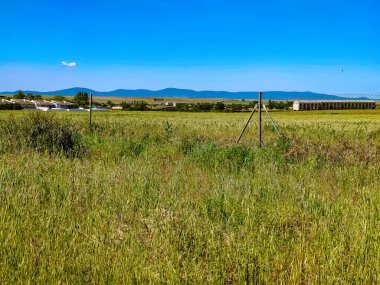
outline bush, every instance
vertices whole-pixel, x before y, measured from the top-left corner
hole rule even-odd
[[[12,97],[15,99],[24,99],[25,97],[25,95],[22,90],[18,90],[18,92]]]
[[[63,101],[67,100],[66,97],[59,95],[55,95],[57,96],[53,96],[51,99],[55,101]]]
[[[2,135],[0,139],[0,151],[14,151],[26,148],[30,148],[40,152],[46,152],[50,154],[63,154],[67,157],[76,157],[83,153],[84,149],[80,135],[77,129],[67,121],[57,117],[56,115],[40,113],[41,112],[33,112],[22,116],[5,121],[5,120],[0,121],[0,132]]]
[[[89,97],[87,93],[85,92],[78,92],[75,96],[73,100],[73,101],[77,106],[82,107],[88,107],[89,105]]]
[[[202,103],[198,103],[194,105],[193,109],[194,111],[203,112],[207,112],[212,110],[214,105],[213,104],[213,103],[208,102],[204,102]]]
[[[214,110],[219,111],[223,111],[225,108],[225,104],[222,102],[218,102],[214,104]]]
[[[38,94],[34,94],[28,93],[25,97],[25,99],[32,100],[42,100],[42,96]]]
[[[123,109],[123,110],[134,111],[144,111],[148,110],[148,104],[147,102],[142,100],[137,100],[139,101],[133,101],[130,103],[125,102],[121,102],[120,106],[121,105]]]
[[[269,100],[267,105],[268,109],[274,110],[273,109],[281,110],[288,109],[293,106],[293,101],[285,101],[287,102],[279,101],[275,101]]]
[[[0,110],[21,110],[22,108],[20,104],[6,103],[2,103],[4,104],[0,104]]]

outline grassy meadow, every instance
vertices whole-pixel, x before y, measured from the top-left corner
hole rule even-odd
[[[93,114],[93,131],[88,130],[87,113],[67,113],[47,114],[17,111],[0,112],[0,284],[380,284],[380,110],[273,112],[273,117],[285,138],[279,139],[264,115],[264,147],[257,148],[257,114],[239,145],[235,142],[248,117],[249,113],[106,112]]]

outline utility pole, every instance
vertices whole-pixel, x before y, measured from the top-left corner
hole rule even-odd
[[[258,95],[259,95],[258,105],[259,121],[259,147],[262,147],[262,92],[260,91]]]
[[[92,128],[92,102],[93,104],[92,99],[92,95],[93,97],[92,93],[90,93],[90,97],[89,112],[89,128],[91,132]]]

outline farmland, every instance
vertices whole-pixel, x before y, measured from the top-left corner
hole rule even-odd
[[[235,142],[249,113],[110,112],[94,114],[92,132],[88,128],[87,113],[38,114],[33,112],[0,111],[0,284],[44,283],[53,284],[147,284],[152,283],[189,284],[283,284],[342,284],[349,283],[380,284],[380,110],[342,111],[280,112],[271,113],[285,138],[279,140],[267,121],[264,126],[264,147],[257,148],[255,118],[238,146]],[[58,139],[43,133],[48,128],[54,129]]]

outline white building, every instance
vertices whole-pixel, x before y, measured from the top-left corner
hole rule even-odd
[[[61,110],[66,110],[73,109],[75,106],[75,104],[67,101],[50,101],[50,102],[45,100],[45,102],[47,102],[52,103],[55,107],[52,109]]]
[[[170,107],[176,107],[177,103],[175,102],[165,102],[165,106]]]
[[[376,109],[376,101],[364,100],[330,100],[326,101],[320,100],[302,100],[298,101],[298,100],[293,102],[293,111],[310,110],[331,110],[354,109]]]
[[[22,99],[2,99],[2,102],[7,103],[18,104],[24,109],[36,109],[35,104],[29,101],[30,100]]]

